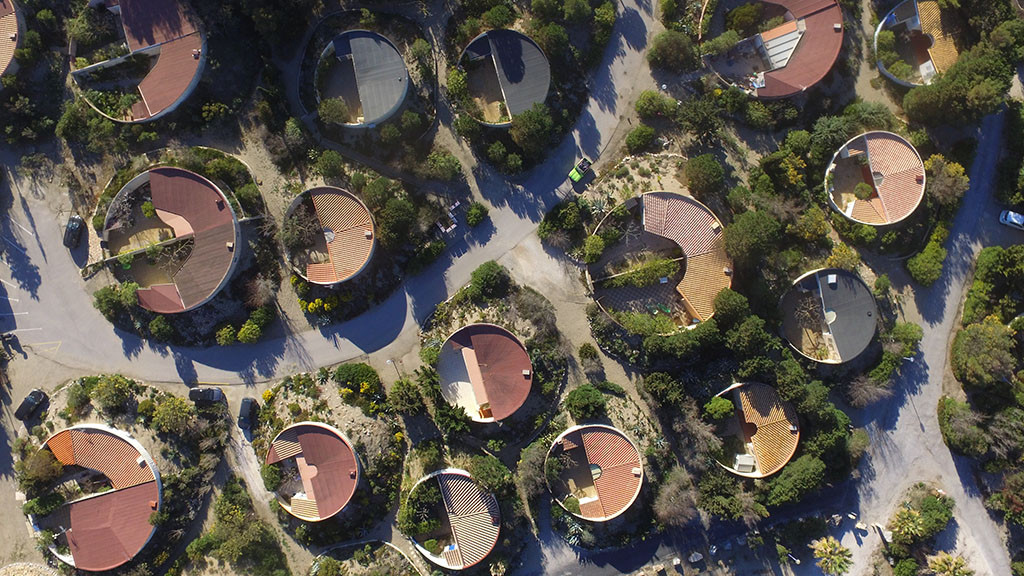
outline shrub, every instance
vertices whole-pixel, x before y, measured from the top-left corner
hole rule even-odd
[[[631,154],[637,154],[649,149],[656,135],[654,128],[645,124],[640,124],[633,129],[626,137],[626,146]]]
[[[970,406],[944,395],[939,401],[937,413],[941,433],[944,441],[951,450],[970,456],[977,457],[984,455],[988,450],[988,438],[984,431],[978,426],[981,418],[972,412]]]
[[[606,401],[602,393],[595,386],[588,384],[584,384],[572,390],[566,397],[565,402],[565,408],[576,421],[583,421],[599,417],[604,414]]]
[[[924,249],[919,253],[907,260],[906,265],[908,271],[916,282],[928,287],[940,278],[947,252],[943,245],[948,232],[940,225],[932,235]]]
[[[266,489],[271,492],[275,492],[280,486],[282,482],[282,478],[280,466],[276,464],[265,464],[261,466],[260,474]]]
[[[332,375],[333,381],[340,387],[350,388],[355,391],[360,391],[364,384],[375,390],[379,390],[382,385],[381,380],[376,370],[367,364],[363,363],[348,363],[337,366]]]
[[[65,503],[66,499],[60,492],[51,492],[41,496],[27,501],[23,506],[23,513],[27,515],[30,514],[37,516],[46,516],[53,512]]]
[[[712,39],[706,41],[701,44],[702,53],[714,55],[720,55],[724,54],[738,43],[742,38],[735,30],[727,30],[726,31]]]
[[[341,155],[337,152],[333,150],[324,150],[317,160],[316,167],[318,172],[326,179],[334,179],[339,178],[344,175],[344,161]]]
[[[704,154],[688,160],[685,167],[688,190],[698,199],[705,199],[722,191],[724,183],[724,170],[720,162],[711,154]]]
[[[642,119],[649,119],[670,113],[675,106],[675,102],[670,98],[654,90],[643,90],[638,98],[635,107],[638,114]]]
[[[472,202],[469,206],[466,213],[466,221],[469,226],[474,227],[482,223],[488,217],[488,210],[487,206],[480,202]]]
[[[809,454],[805,454],[785,466],[780,473],[768,480],[768,490],[765,501],[766,506],[776,506],[797,501],[805,495],[817,489],[823,480],[826,467],[823,461]]]
[[[99,378],[89,395],[104,412],[115,414],[124,412],[134,395],[134,387],[131,381],[120,375],[110,375]]]
[[[224,326],[216,332],[216,341],[219,346],[228,346],[235,343],[237,340],[237,330],[231,325],[229,324]]]
[[[436,179],[444,181],[451,181],[456,179],[462,172],[461,162],[452,154],[446,150],[435,150],[428,155],[427,161],[428,171],[430,176]]]
[[[523,151],[526,156],[532,158],[539,158],[548,150],[554,129],[554,122],[548,109],[543,103],[536,103],[532,108],[514,116],[509,129],[509,134],[512,139]]]
[[[709,418],[713,420],[723,420],[735,414],[735,408],[732,401],[717,395],[704,405],[704,414]]]
[[[489,27],[494,28],[506,28],[515,22],[516,16],[508,6],[504,4],[499,4],[483,13],[482,18],[483,22]]]
[[[592,235],[587,237],[584,243],[583,261],[589,264],[597,262],[601,257],[605,248],[605,243],[602,237],[597,235]]]
[[[665,69],[670,72],[681,73],[694,69],[697,64],[697,58],[691,40],[685,33],[675,30],[667,30],[655,37],[647,56],[652,67]]]
[[[158,341],[164,342],[168,342],[174,339],[176,335],[176,331],[164,315],[158,315],[150,321],[148,328],[152,337]]]
[[[349,123],[350,119],[350,113],[347,105],[341,97],[322,99],[318,107],[318,113],[321,120],[326,123],[343,124]]]
[[[251,320],[246,320],[239,329],[237,335],[238,342],[250,344],[259,341],[262,336],[262,330],[259,325]]]
[[[155,207],[152,201],[146,201],[142,203],[141,209],[143,213],[146,218],[156,218],[157,214]]]
[[[470,298],[477,300],[484,299],[501,298],[507,295],[511,286],[511,279],[507,270],[496,262],[492,260],[484,263],[472,272],[468,292]]]
[[[1010,388],[1009,380],[1013,377],[1017,362],[1013,332],[996,318],[990,316],[980,323],[970,325],[958,332],[954,339],[951,355],[951,362],[954,375],[967,386],[979,388]]]
[[[170,434],[183,434],[191,427],[195,420],[195,407],[184,399],[176,396],[162,398],[157,404],[153,416],[152,423],[154,428],[160,432]]]
[[[414,205],[409,201],[403,198],[392,198],[386,201],[385,207],[377,216],[376,222],[378,227],[378,234],[382,244],[388,247],[396,247],[408,241],[416,223],[417,213]]]

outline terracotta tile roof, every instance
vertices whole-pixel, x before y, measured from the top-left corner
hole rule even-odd
[[[790,12],[795,20],[803,20],[804,33],[786,66],[764,73],[765,86],[756,90],[756,97],[768,99],[788,97],[798,93],[820,81],[831,69],[837,58],[842,45],[843,35],[842,25],[843,19],[842,12],[836,0],[772,0],[772,3],[781,5]],[[839,31],[834,28],[836,24],[840,25]]]
[[[710,318],[714,314],[713,300],[720,290],[731,286],[731,275],[725,272],[732,266],[724,249],[723,227],[712,211],[698,201],[683,195],[665,192],[655,192],[642,195],[644,231],[668,238],[676,242],[687,257],[685,274],[675,289],[687,304],[688,312],[700,321]]]
[[[333,231],[334,237],[328,244],[330,260],[329,266],[323,263],[307,265],[307,278],[311,281],[321,283],[338,283],[352,278],[362,270],[371,258],[375,247],[375,230],[369,210],[354,196],[346,191],[331,187],[322,187],[309,191],[315,211],[322,227]]]
[[[607,520],[619,515],[631,505],[640,491],[643,480],[642,466],[638,450],[623,434],[616,429],[600,425],[582,426],[563,434],[556,443],[561,442],[563,446],[582,446],[585,460],[593,472],[597,469],[598,477],[594,479],[594,487],[597,494],[597,500],[580,502],[580,515],[586,519],[598,521]]]
[[[18,24],[18,17],[14,10],[13,3],[9,0],[0,0],[0,75],[7,73],[12,64],[15,49],[17,49],[20,42],[20,32]],[[13,35],[15,40],[10,40]]]
[[[158,167],[150,170],[150,187],[153,203],[160,217],[174,227],[177,238],[193,237],[194,243],[191,253],[181,267],[173,276],[175,293],[165,285],[139,290],[139,301],[142,306],[159,313],[175,313],[192,309],[215,295],[226,283],[237,253],[233,247],[239,240],[238,225],[225,196],[207,179],[186,170],[174,167]],[[170,300],[176,295],[180,297],[178,301]]]
[[[458,569],[468,568],[480,562],[492,551],[498,540],[500,529],[500,512],[498,504],[493,495],[480,488],[468,475],[450,472],[446,472],[437,476],[456,547],[452,552],[444,555],[446,561],[457,560],[452,566]]]
[[[67,466],[74,465],[75,461],[73,448],[71,430],[65,430],[56,434],[47,441],[47,446],[51,451],[55,457],[62,465]]]
[[[154,480],[154,474],[137,449],[117,436],[101,430],[91,429],[70,429],[70,433],[75,465],[99,471],[108,477],[114,489],[118,490]]]
[[[691,315],[702,321],[711,317],[714,313],[714,300],[720,291],[731,286],[731,275],[725,272],[732,265],[721,242],[711,251],[691,258],[687,258],[685,275],[675,288],[687,304]]]
[[[121,0],[119,4],[126,41],[131,52],[147,47],[164,43],[194,33],[197,29],[186,16],[184,6],[176,0]]]
[[[933,43],[928,52],[933,65],[938,72],[943,72],[949,69],[957,60],[959,56],[955,41],[957,30],[957,25],[952,14],[941,9],[937,0],[919,0],[917,3],[922,32],[933,39]]]
[[[791,431],[792,426],[799,427],[796,411],[792,405],[782,400],[774,388],[763,384],[751,383],[744,385],[737,390],[741,405],[741,411],[738,416],[745,422],[756,425],[756,431],[751,438],[755,458],[758,464],[758,470],[764,476],[772,475],[783,467],[795,453],[799,439],[799,431]]]
[[[185,94],[193,79],[197,75],[201,61],[197,56],[202,47],[202,37],[198,32],[168,42],[162,45],[156,63],[138,87],[143,100],[132,107],[132,120],[145,119],[155,115],[177,103]]]
[[[882,175],[882,182],[876,182],[876,189],[886,214],[888,223],[901,221],[915,211],[923,197],[925,187],[923,163],[915,149],[905,140],[897,135],[884,132],[872,132],[865,135],[867,142],[870,166],[873,173]]]
[[[112,491],[66,505],[69,509],[70,527],[66,534],[70,551],[78,569],[89,571],[101,571],[113,569],[129,561],[144,547],[156,528],[149,523],[149,518],[156,509],[154,505],[159,499],[157,483],[152,481],[121,490]]]
[[[797,20],[791,20],[770,30],[760,33],[760,35],[763,41],[773,40],[791,33],[798,30]]]
[[[282,431],[273,441],[264,462],[271,464],[294,458],[303,460],[298,469],[304,486],[310,486],[308,498],[292,498],[290,505],[292,514],[305,520],[318,521],[334,516],[348,504],[354,493],[359,481],[359,466],[354,450],[341,433],[332,427],[320,423],[302,422],[291,426]],[[315,508],[315,515],[309,514]]]
[[[445,342],[442,351],[461,354],[477,406],[489,405],[490,413],[495,420],[502,420],[512,415],[527,400],[532,384],[532,365],[529,355],[524,346],[511,332],[493,324],[471,324],[460,329]],[[442,383],[454,382],[462,377],[461,371],[454,373],[447,369],[448,364],[444,363],[439,366]],[[455,402],[453,397],[449,402]]]

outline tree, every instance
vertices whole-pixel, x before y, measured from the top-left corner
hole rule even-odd
[[[724,183],[724,170],[720,162],[711,154],[703,154],[689,160],[685,167],[687,186],[691,193],[698,199],[706,199],[722,191]]]
[[[48,486],[59,478],[63,472],[63,465],[56,458],[50,450],[40,449],[34,451],[26,458],[18,463],[20,469],[19,486],[24,492],[32,492],[40,490]]]
[[[941,276],[944,262],[948,252],[943,245],[948,233],[940,224],[936,229],[923,250],[906,261],[906,268],[915,281],[925,286],[929,286],[938,280]]]
[[[482,223],[488,216],[488,207],[482,203],[474,201],[469,206],[466,213],[466,221],[469,226],[474,227]]]
[[[510,137],[523,151],[526,155],[532,158],[538,158],[548,149],[554,128],[554,123],[547,107],[541,103],[535,103],[532,108],[514,116],[509,129]]]
[[[714,99],[706,97],[686,99],[677,109],[676,120],[680,126],[699,140],[706,143],[718,137],[723,125],[719,106]]]
[[[735,414],[735,408],[732,401],[717,395],[707,402],[704,406],[704,414],[712,420],[723,420],[732,416]]]
[[[495,261],[491,260],[481,265],[471,273],[471,279],[468,290],[469,295],[473,300],[500,298],[506,296],[511,286],[511,279],[507,270]]]
[[[813,162],[818,165],[823,165],[850,138],[853,128],[850,121],[846,118],[841,116],[822,116],[814,124],[811,136],[810,153]]]
[[[944,550],[935,555],[928,557],[928,568],[937,576],[974,576],[974,571],[968,567],[966,560],[960,555],[953,556]]]
[[[329,180],[339,178],[343,176],[345,172],[344,167],[344,161],[341,155],[337,151],[331,150],[324,150],[317,160],[316,167],[321,176]]]
[[[584,243],[584,248],[583,259],[585,263],[591,264],[597,262],[601,257],[605,248],[605,243],[603,237],[596,235],[592,235],[587,237]]]
[[[953,451],[978,458],[988,451],[989,441],[985,431],[980,428],[981,416],[972,410],[969,405],[944,395],[938,402],[937,413],[941,433],[944,441]]]
[[[856,270],[860,263],[860,257],[859,253],[848,245],[843,243],[838,243],[833,246],[833,249],[826,261],[826,266],[851,271]]]
[[[379,214],[376,221],[378,228],[378,237],[386,247],[396,247],[409,240],[411,234],[416,221],[416,210],[412,203],[404,198],[395,197],[388,200],[384,208]]]
[[[556,22],[549,22],[535,28],[532,35],[533,38],[547,55],[552,55],[561,54],[566,51],[569,45],[569,39],[568,34],[565,28]]]
[[[572,390],[566,397],[565,402],[565,407],[572,417],[578,422],[596,418],[604,414],[606,401],[603,394],[597,388],[590,384],[584,384]]]
[[[452,154],[446,150],[435,150],[428,155],[427,161],[428,171],[431,177],[443,181],[454,181],[461,173],[461,162]]]
[[[660,116],[664,116],[670,113],[675,107],[675,102],[670,98],[655,90],[643,90],[638,98],[635,107],[638,114],[642,119],[651,119]]]
[[[645,124],[640,124],[629,132],[626,138],[626,144],[627,148],[631,154],[637,154],[647,150],[651,145],[655,139],[656,133],[654,128]]]
[[[733,260],[744,265],[751,265],[760,260],[774,249],[781,232],[781,225],[778,220],[768,213],[763,211],[748,211],[738,215],[730,225],[726,226],[724,233],[724,242],[727,253]]]
[[[228,346],[235,343],[237,340],[237,331],[231,324],[227,324],[216,332],[216,342],[221,346]]]
[[[511,471],[494,456],[486,454],[471,457],[467,470],[475,481],[483,488],[503,500],[510,494],[513,486]]]
[[[429,61],[432,51],[430,43],[426,40],[422,38],[417,38],[412,44],[410,49],[413,56],[420,64],[426,65]]]
[[[750,314],[749,302],[745,296],[729,288],[724,288],[715,296],[714,303],[714,320],[721,329],[728,330]]]
[[[100,378],[91,391],[91,398],[96,401],[101,410],[108,413],[115,414],[122,413],[127,409],[129,401],[134,397],[134,387],[132,382],[123,376],[119,375],[108,375]]]
[[[424,407],[424,401],[416,385],[410,380],[406,378],[400,378],[392,387],[388,395],[388,402],[398,412],[409,415],[417,414],[423,411]]]
[[[165,396],[158,401],[152,419],[152,426],[158,431],[163,433],[180,435],[189,430],[195,422],[196,414],[194,406],[184,399],[176,396]]]
[[[671,526],[684,526],[697,516],[697,510],[696,495],[689,475],[682,466],[674,466],[659,487],[653,506],[654,513],[659,522]]]
[[[434,419],[436,425],[447,441],[449,441],[461,434],[469,433],[470,428],[470,419],[466,413],[464,408],[460,406],[453,406],[442,400],[435,406]]]
[[[796,222],[788,227],[787,232],[802,241],[813,244],[826,242],[830,228],[827,221],[825,213],[818,205],[812,205],[798,217]]]
[[[813,551],[814,557],[818,559],[817,564],[826,575],[833,576],[841,576],[847,573],[852,566],[852,552],[847,548],[843,547],[837,539],[831,536],[828,536],[814,541],[809,545]]]
[[[593,11],[588,0],[565,0],[563,7],[564,21],[571,23],[585,22],[591,19]]]
[[[734,30],[726,30],[721,34],[713,38],[702,43],[701,48],[702,52],[706,54],[721,56],[734,46],[741,41],[742,37]]]
[[[1010,380],[1013,376],[1017,361],[1014,350],[1013,332],[994,317],[988,317],[980,323],[970,325],[957,333],[952,346],[951,362],[954,374],[960,381],[969,386],[984,388],[1010,388]]]
[[[992,43],[983,40],[970,49],[960,54],[956,63],[929,84],[911,89],[904,97],[903,104],[904,111],[911,120],[925,124],[966,124],[994,111],[1002,102],[1009,87],[1013,72],[1002,54]]]
[[[805,495],[817,489],[823,480],[826,466],[822,460],[809,454],[804,455],[786,465],[781,472],[768,481],[768,490],[765,500],[766,506],[776,506],[797,501]]]
[[[890,520],[889,529],[894,533],[894,540],[898,543],[908,546],[922,537],[924,530],[924,526],[920,512],[914,509],[900,507]]]
[[[498,4],[482,14],[482,19],[486,26],[493,28],[506,28],[515,22],[516,17],[512,10],[505,4]]]
[[[341,97],[322,99],[318,107],[318,113],[321,120],[326,123],[342,124],[346,124],[350,122],[350,113],[347,105]]]
[[[1004,513],[1007,521],[1019,525],[1024,525],[1024,471],[1014,472],[1003,477],[1003,486],[1001,490],[993,495],[987,503],[989,507]]]
[[[671,29],[658,34],[654,39],[647,56],[652,67],[664,69],[670,72],[683,73],[694,69],[697,64],[697,58],[690,38],[683,32]]]
[[[367,386],[372,389],[379,389],[382,385],[379,375],[374,368],[367,364],[361,363],[348,363],[339,365],[334,371],[332,375],[332,379],[339,387],[352,389],[354,391],[358,391]]]
[[[934,154],[924,163],[927,174],[927,191],[940,204],[947,207],[955,206],[969,187],[969,178],[966,174],[963,166],[955,162],[948,162],[941,154]]]
[[[296,251],[314,245],[318,238],[323,235],[323,230],[315,213],[306,202],[301,202],[291,214],[285,218],[279,233],[282,244],[290,251]]]
[[[763,4],[755,2],[741,5],[731,10],[726,13],[726,28],[737,32],[741,34],[745,37],[750,36],[758,32],[758,26],[763,22]]]
[[[238,342],[249,344],[259,341],[262,336],[262,328],[257,323],[250,319],[245,321],[239,329],[237,335]]]

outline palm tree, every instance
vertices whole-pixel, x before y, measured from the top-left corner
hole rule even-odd
[[[959,555],[954,556],[944,551],[928,558],[928,568],[938,576],[974,576],[974,571],[967,567],[966,559]]]
[[[814,555],[818,560],[817,564],[824,574],[831,576],[841,576],[845,574],[850,570],[852,562],[852,552],[841,544],[837,539],[831,536],[826,537],[813,541],[809,546],[813,551]]]
[[[893,532],[897,542],[908,545],[923,535],[924,529],[924,523],[920,514],[917,510],[909,508],[900,508],[895,514],[890,521],[890,528]]]

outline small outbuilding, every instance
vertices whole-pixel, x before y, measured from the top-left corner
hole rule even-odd
[[[894,133],[883,131],[872,131],[854,137],[836,152],[826,172],[825,184],[832,208],[851,221],[872,226],[888,226],[902,222],[914,213],[924,197],[926,180],[924,164],[916,149],[905,139]]]
[[[465,326],[450,336],[442,346],[439,357],[438,366],[442,394],[448,403],[462,407],[473,420],[479,422],[493,422],[507,419],[520,408],[528,397],[532,384],[532,364],[528,353],[523,343],[509,331],[497,325],[479,323]]]
[[[466,71],[470,96],[478,106],[482,116],[476,119],[488,125],[505,126],[510,125],[512,117],[530,109],[536,104],[545,102],[550,87],[551,77],[550,65],[547,58],[539,46],[527,36],[514,30],[498,29],[486,31],[475,38],[467,45],[460,58],[460,66]]]
[[[875,299],[868,285],[855,273],[837,268],[830,268],[808,272],[796,280],[780,301],[780,311],[783,318],[782,333],[794,350],[814,361],[830,364],[840,364],[854,359],[867,349],[874,337],[878,323],[878,311]]]
[[[350,30],[337,35],[325,48],[320,59],[319,76],[321,69],[331,71],[329,78],[317,78],[318,92],[318,98],[341,97],[350,111],[351,121],[344,125],[371,127],[391,117],[401,108],[409,89],[410,79],[404,60],[396,47],[389,39],[378,33],[365,30]],[[329,58],[334,58],[337,62],[329,62]]]
[[[624,513],[637,499],[643,484],[643,466],[639,450],[634,443],[619,430],[610,426],[593,424],[572,427],[560,434],[553,443],[545,460],[545,469],[549,489],[557,502],[570,513],[582,519],[598,522],[608,521]]]
[[[332,426],[318,422],[300,422],[287,427],[275,437],[266,456],[265,464],[279,466],[282,481],[276,492],[278,504],[291,515],[304,521],[317,522],[333,517],[347,506],[357,487],[360,475],[358,459],[351,443],[344,434]]]

